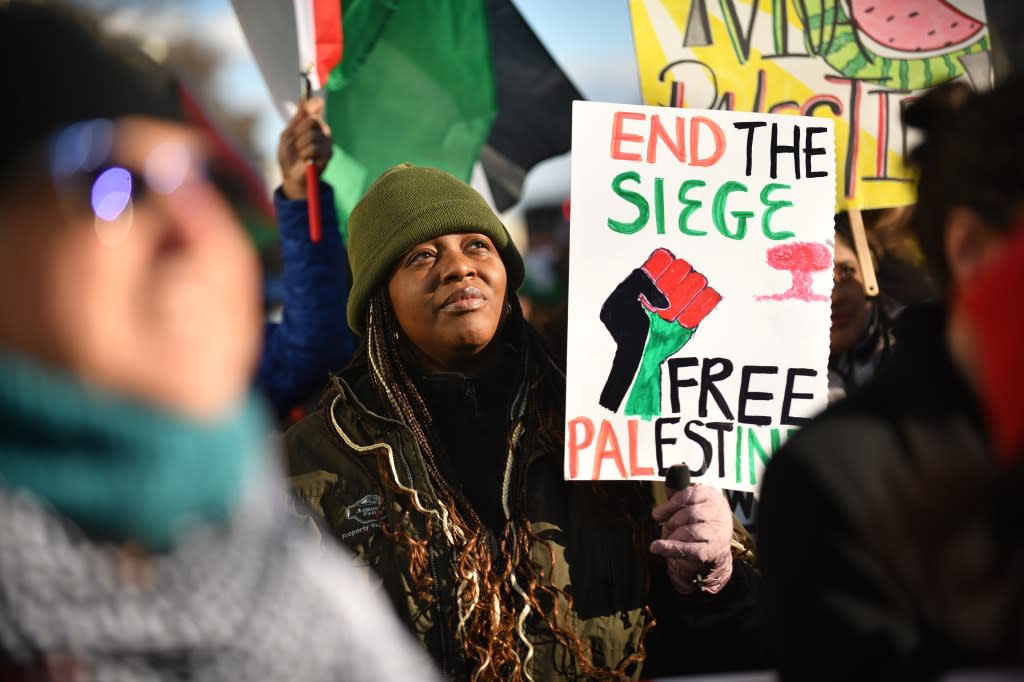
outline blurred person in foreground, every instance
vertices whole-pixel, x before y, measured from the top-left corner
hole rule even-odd
[[[655,508],[648,483],[567,482],[563,479],[565,376],[523,314],[516,293],[524,278],[524,264],[504,225],[474,189],[440,170],[402,164],[381,174],[353,210],[349,223],[349,255],[354,279],[347,316],[362,342],[352,363],[337,378],[321,409],[286,432],[289,469],[298,494],[327,526],[378,574],[398,613],[452,679],[548,680],[623,679],[706,670],[744,669],[761,663],[754,618],[758,579],[752,567],[733,548],[733,520],[723,493],[707,486],[687,486]]]
[[[261,405],[248,393],[260,341],[257,265],[245,235],[202,171],[203,150],[194,131],[180,124],[177,98],[167,79],[144,56],[98,38],[97,29],[65,10],[22,1],[0,5],[0,87],[20,100],[3,108],[0,149],[0,508],[0,680],[241,680],[434,679],[431,666],[377,596],[369,592],[346,556],[312,545],[274,502],[281,496],[264,442],[267,426]]]
[[[952,336],[945,304],[908,307],[900,316],[892,362],[858,393],[834,405],[780,448],[767,467],[761,498],[759,547],[767,594],[766,602],[783,678],[915,679],[933,677],[947,670],[989,665],[1019,665],[1024,659],[1020,627],[1024,577],[1019,533],[1005,532],[1018,513],[1006,503],[978,395],[951,353]],[[1006,236],[1020,219],[1024,189],[1024,133],[1018,114],[1024,104],[1024,83],[1017,77],[987,93],[975,94],[961,84],[945,85],[925,95],[906,112],[906,123],[923,130],[923,141],[909,157],[919,172],[918,198],[910,223],[935,275],[950,302],[1005,248]],[[1021,310],[1011,291],[1001,298],[1007,310]]]

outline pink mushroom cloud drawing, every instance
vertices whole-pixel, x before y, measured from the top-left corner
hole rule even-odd
[[[828,296],[815,294],[812,289],[812,273],[827,270],[833,267],[833,257],[825,245],[812,242],[790,242],[767,249],[766,258],[768,265],[774,269],[791,272],[792,283],[789,289],[783,293],[757,296],[755,300],[797,300],[807,302],[830,300]]]

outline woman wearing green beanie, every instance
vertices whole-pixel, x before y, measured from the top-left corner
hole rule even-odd
[[[565,376],[522,315],[515,292],[523,280],[523,262],[503,225],[476,191],[443,171],[404,164],[383,173],[352,212],[349,223],[349,254],[353,279],[347,318],[362,342],[353,363],[336,378],[322,408],[286,433],[288,463],[296,491],[337,537],[374,569],[401,617],[432,654],[444,674],[452,679],[623,679],[682,671],[737,668],[749,663],[753,573],[740,567],[709,591],[676,589],[663,559],[647,551],[656,534],[649,488],[640,484],[566,483],[562,476]],[[732,525],[723,534],[727,558]],[[709,513],[712,503],[689,508]],[[653,609],[661,623],[652,634]]]

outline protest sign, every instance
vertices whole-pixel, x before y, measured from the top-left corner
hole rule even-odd
[[[695,481],[741,490],[756,490],[769,455],[797,428],[825,405],[836,181],[833,120],[822,118],[576,102],[573,111],[567,402],[565,477],[569,479],[660,479],[671,464],[687,463]]]
[[[631,17],[644,102],[654,105],[829,116],[835,119],[839,178],[838,207],[869,209],[913,203],[913,182],[902,161],[913,142],[901,120],[902,111],[926,88],[963,76],[980,88],[989,80],[988,40],[983,0],[920,0],[914,3],[897,0],[846,3],[836,0],[690,0],[630,0]]]

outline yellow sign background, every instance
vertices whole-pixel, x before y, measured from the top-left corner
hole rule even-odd
[[[643,102],[653,105],[824,116],[835,119],[838,175],[837,200],[839,210],[849,207],[867,209],[910,204],[914,199],[913,179],[901,160],[913,143],[901,121],[901,110],[927,88],[955,78],[980,76],[966,67],[989,50],[982,0],[960,2],[971,14],[965,15],[941,0],[874,2],[875,12],[892,12],[898,23],[910,7],[919,21],[931,21],[931,35],[918,25],[879,24],[905,31],[881,42],[899,42],[897,50],[872,42],[873,35],[845,12],[848,5],[837,0],[629,0]],[[912,43],[917,33],[934,36],[936,30],[941,32],[930,40],[949,43],[936,50],[918,51]]]

